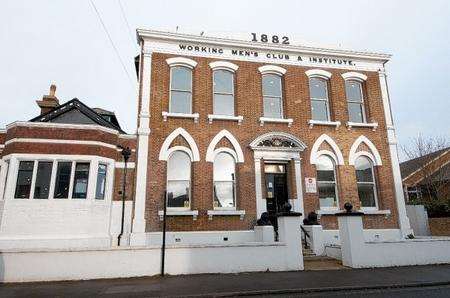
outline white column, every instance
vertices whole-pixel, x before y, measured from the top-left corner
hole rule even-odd
[[[394,182],[396,203],[398,208],[399,224],[402,235],[404,237],[413,232],[410,226],[409,220],[407,216],[401,175],[398,156],[397,142],[391,109],[386,77],[384,70],[380,70],[379,75],[380,85],[385,116],[387,129],[387,134],[393,174]]]
[[[256,203],[257,215],[257,219],[259,219],[262,213],[267,211],[267,208],[265,200],[263,198],[262,191],[262,187],[261,166],[261,159],[257,157],[254,158],[255,166],[255,187]]]
[[[301,223],[305,215],[304,212],[303,190],[302,184],[301,165],[301,160],[299,157],[298,159],[294,159],[295,181],[296,185],[296,191],[297,199],[293,209],[294,211],[302,213],[301,219]]]
[[[140,84],[141,101],[138,128],[137,160],[136,169],[136,186],[134,212],[133,225],[132,230],[133,234],[138,233],[145,233],[145,228],[146,224],[145,217],[146,193],[147,181],[148,146],[150,130],[149,126],[150,110],[151,69],[151,53],[143,53],[143,59],[141,67],[142,72],[141,73],[142,76]],[[136,243],[136,245],[142,244],[144,243]]]

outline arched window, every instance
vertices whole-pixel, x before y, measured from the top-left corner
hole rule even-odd
[[[311,77],[309,80],[309,86],[311,103],[312,119],[315,120],[326,121],[330,121],[330,116],[328,95],[327,82],[326,80],[316,77]]]
[[[234,116],[235,113],[234,108],[234,76],[233,72],[226,70],[222,69],[218,69],[213,71],[213,113],[216,115],[223,115]]]
[[[358,193],[362,208],[377,208],[376,189],[376,185],[374,175],[373,163],[370,159],[364,156],[359,156],[355,162],[355,167],[357,183]]]
[[[264,117],[273,118],[283,118],[283,106],[282,89],[282,85],[281,76],[274,74],[264,74],[262,77],[263,101],[264,111]]]
[[[213,180],[214,178],[214,199],[213,203],[215,209],[236,209],[235,174],[235,162],[234,158],[231,154],[224,152],[220,152],[215,156],[214,163]]]
[[[191,165],[191,161],[190,157],[186,152],[180,151],[174,151],[170,156],[167,162],[167,208],[173,208],[190,209],[190,203]]]
[[[326,155],[322,155],[317,158],[316,166],[317,174],[317,183],[320,205],[320,209],[334,209],[338,208],[338,202],[337,187],[335,169],[335,164],[331,157]]]
[[[170,96],[169,111],[172,113],[183,113],[188,114],[192,113],[192,71],[190,68],[182,66],[174,66],[170,68]]]
[[[345,84],[346,90],[346,94],[348,106],[349,120],[351,122],[361,123],[365,123],[366,119],[364,103],[364,99],[362,87],[362,83],[358,81],[352,80],[346,80]]]

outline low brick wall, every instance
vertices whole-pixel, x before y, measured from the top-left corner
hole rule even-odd
[[[450,217],[443,217],[441,218],[429,218],[429,225],[432,237],[433,236],[450,236]]]

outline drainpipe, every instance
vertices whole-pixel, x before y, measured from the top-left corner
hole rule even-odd
[[[124,222],[125,208],[126,188],[127,163],[129,158],[131,154],[131,151],[129,147],[125,148],[121,146],[117,146],[122,149],[121,154],[123,158],[124,162],[123,184],[122,187],[122,204],[121,225],[121,230],[119,235],[118,236],[118,246],[122,245],[121,244],[121,239],[123,235],[124,229]]]

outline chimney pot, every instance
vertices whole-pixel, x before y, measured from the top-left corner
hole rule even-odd
[[[52,84],[50,87],[50,90],[48,95],[43,95],[42,100],[38,100],[36,101],[41,110],[41,115],[42,115],[50,111],[59,106],[59,101],[57,97],[55,96],[56,90],[56,85]]]

